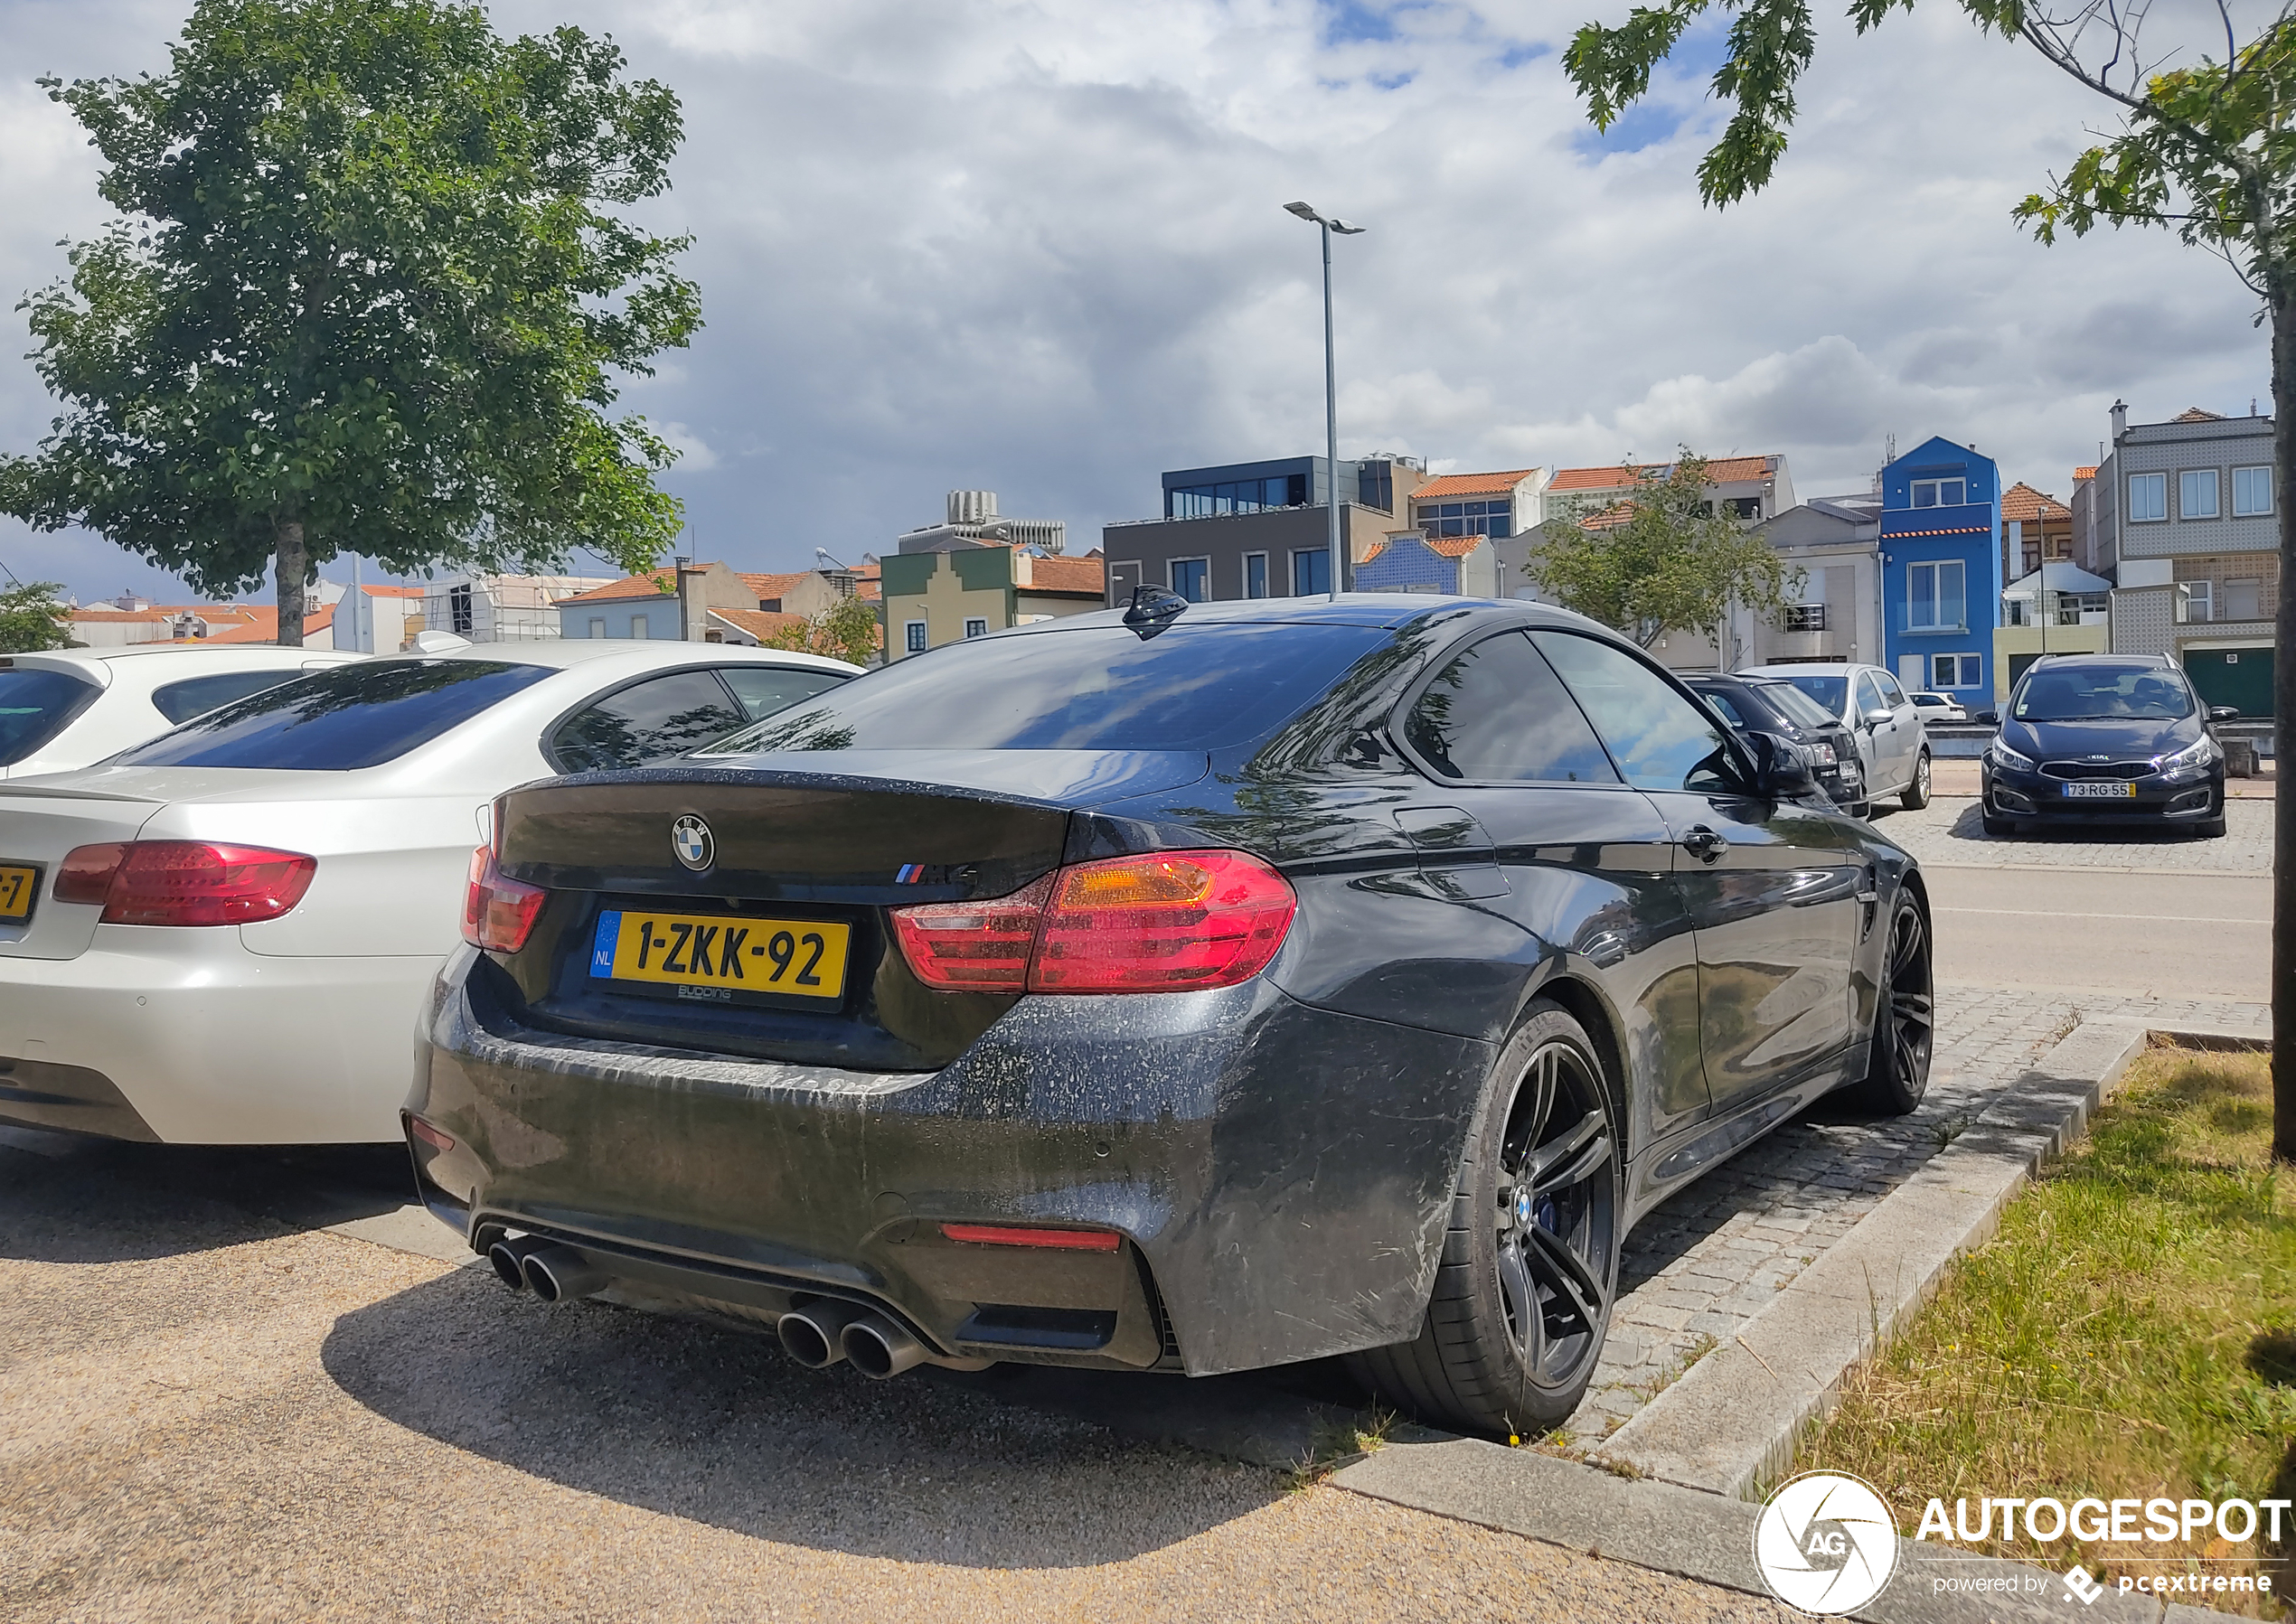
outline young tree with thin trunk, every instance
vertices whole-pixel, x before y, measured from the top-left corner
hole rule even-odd
[[[70,248],[70,278],[27,296],[36,366],[65,409],[35,455],[0,457],[0,508],[46,530],[81,525],[221,596],[276,581],[280,643],[300,644],[307,585],[336,553],[354,550],[400,572],[433,567],[554,574],[576,548],[598,551],[633,571],[649,567],[678,532],[680,506],[653,483],[675,453],[638,418],[611,416],[616,381],[699,327],[697,292],[672,266],[687,239],[651,237],[617,212],[663,191],[681,127],[676,98],[658,82],[627,80],[618,49],[573,28],[504,41],[477,5],[445,0],[198,0],[161,76],[42,82],[87,130],[104,164],[98,189],[118,217],[100,236]]]
[[[2169,39],[2143,0],[2073,0],[2055,8],[2012,0],[1955,0],[1983,33],[2023,42],[2046,64],[2096,94],[2122,125],[2012,211],[2046,244],[2062,229],[2083,236],[2099,224],[2159,226],[2221,258],[2258,299],[2257,324],[2270,326],[2277,499],[2281,508],[2296,494],[2296,0],[2263,10],[2259,25],[2243,30],[2225,0],[2180,14],[2200,22],[2191,37]],[[1770,181],[1796,111],[1795,85],[1816,49],[1808,0],[1670,0],[1634,10],[1622,26],[1585,25],[1565,55],[1565,66],[1601,129],[1648,90],[1651,76],[1694,19],[1713,6],[1735,14],[1713,92],[1735,107],[1722,136],[1698,169],[1702,197],[1717,208],[1740,200]],[[2296,1164],[2296,795],[2276,798],[2272,969],[2275,1159]],[[2296,727],[2296,531],[2282,520],[2274,694],[2275,760],[2287,763]],[[1915,0],[1851,0],[1849,14],[1861,34]]]
[[[1685,450],[1668,466],[1640,470],[1624,497],[1557,502],[1527,565],[1531,577],[1566,606],[1614,628],[1648,648],[1671,631],[1692,631],[1719,643],[1733,605],[1774,615],[1802,573],[1789,569],[1770,545],[1718,506],[1708,483],[1708,460]]]

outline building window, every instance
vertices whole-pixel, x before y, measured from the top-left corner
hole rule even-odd
[[[450,587],[448,593],[450,628],[456,634],[467,634],[474,629],[475,622],[472,588],[468,584]]]
[[[1303,596],[1327,594],[1331,588],[1328,549],[1294,551],[1291,556],[1294,596]]]
[[[2184,520],[2214,519],[2220,518],[2218,473],[2214,469],[2181,471],[2179,474],[2179,517]]]
[[[2229,621],[2254,621],[2263,618],[2262,582],[2259,578],[2226,579],[2223,584],[2223,619]]]
[[[978,617],[968,617],[964,624],[964,636],[968,640],[987,636],[989,628],[987,619]]]
[[[650,637],[650,624],[647,617],[642,615],[632,615],[630,634],[633,639],[645,640]]]
[[[1937,690],[1972,689],[1981,686],[1981,658],[1974,653],[1936,655],[1932,658],[1933,688]]]
[[[927,647],[927,623],[922,620],[905,622],[905,652],[918,653],[926,651]]]
[[[2166,521],[2166,475],[2162,474],[2139,474],[2129,478],[2129,518],[2131,522],[2153,522]]]
[[[1965,565],[1960,560],[1909,564],[1907,570],[1907,631],[1962,630],[1966,624],[1964,596]]]
[[[1784,613],[1784,630],[1788,632],[1818,633],[1826,630],[1826,606],[1823,603],[1787,605]]]
[[[1245,595],[1247,598],[1266,598],[1269,595],[1268,570],[1268,555],[1265,553],[1251,553],[1244,556]]]
[[[1209,597],[1209,560],[1200,559],[1172,559],[1168,564],[1169,587],[1172,592],[1192,603],[1208,601]]]
[[[1392,485],[1392,465],[1382,460],[1358,464],[1358,504],[1391,513],[1393,510]]]
[[[2272,468],[2268,466],[2236,467],[2233,472],[2233,512],[2235,517],[2268,515],[2272,512]]]
[[[1911,481],[1911,505],[1916,509],[1963,505],[1967,501],[1967,483],[1965,478],[1957,477]]]
[[[1510,499],[1420,504],[1416,509],[1420,530],[1429,538],[1482,535],[1495,539],[1507,539],[1512,535]]]
[[[1266,510],[1308,505],[1307,475],[1296,474],[1263,479],[1169,489],[1166,493],[1166,518],[1195,518],[1254,512]]]
[[[2186,584],[2188,590],[2188,620],[2205,622],[2214,618],[2214,583],[2210,580],[2196,580]]]
[[[607,637],[607,620],[603,617],[590,617],[588,623],[589,638],[602,640]]]
[[[1727,503],[1735,517],[1746,521],[1759,521],[1762,517],[1762,499],[1756,496],[1727,499]]]

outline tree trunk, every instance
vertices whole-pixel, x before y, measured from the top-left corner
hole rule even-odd
[[[304,524],[297,519],[277,524],[275,576],[278,610],[277,641],[280,646],[301,647],[304,642],[305,596],[308,566]]]
[[[2296,280],[2278,276],[2268,285],[2272,335],[2276,518],[2281,563],[2273,685],[2274,833],[2272,959],[2273,1121],[2272,1155],[2276,1161],[2296,1163],[2296,784],[2281,778],[2281,770],[2296,760],[2296,524],[2291,524],[2288,503],[2296,499]]]

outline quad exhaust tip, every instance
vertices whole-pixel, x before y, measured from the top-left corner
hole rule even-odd
[[[843,1327],[841,1340],[843,1356],[866,1376],[883,1381],[903,1373],[926,1360],[926,1350],[915,1338],[879,1315],[871,1313],[860,1315]]]
[[[608,1277],[579,1251],[562,1244],[546,1244],[525,1253],[521,1265],[525,1287],[546,1303],[579,1300],[596,1293],[608,1284]]]
[[[485,1253],[489,1263],[499,1280],[513,1291],[522,1291],[530,1288],[524,1273],[524,1260],[531,1253],[550,1244],[537,1237],[526,1236],[516,1239],[506,1238],[494,1242]]]
[[[784,1349],[794,1361],[809,1369],[825,1369],[848,1356],[841,1340],[843,1329],[863,1311],[851,1305],[823,1299],[786,1313],[777,1320],[776,1329]]]

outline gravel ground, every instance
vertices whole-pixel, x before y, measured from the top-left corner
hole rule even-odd
[[[11,1624],[68,1620],[631,1620],[1130,1619],[1785,1620],[1777,1606],[1173,1448],[1150,1446],[958,1387],[799,1371],[759,1338],[591,1305],[554,1310],[505,1292],[485,1276],[323,1233],[300,1232],[221,1203],[0,1149],[0,1604]]]
[[[1928,865],[1993,867],[2018,866],[2095,869],[2132,868],[2179,872],[2269,874],[2272,868],[2273,803],[2271,799],[2231,800],[2225,805],[2227,834],[2222,839],[2198,840],[2180,832],[2141,828],[2046,829],[2028,835],[1996,838],[1984,835],[1978,800],[1938,793],[1921,812],[1885,810],[1873,821],[1875,829]]]

